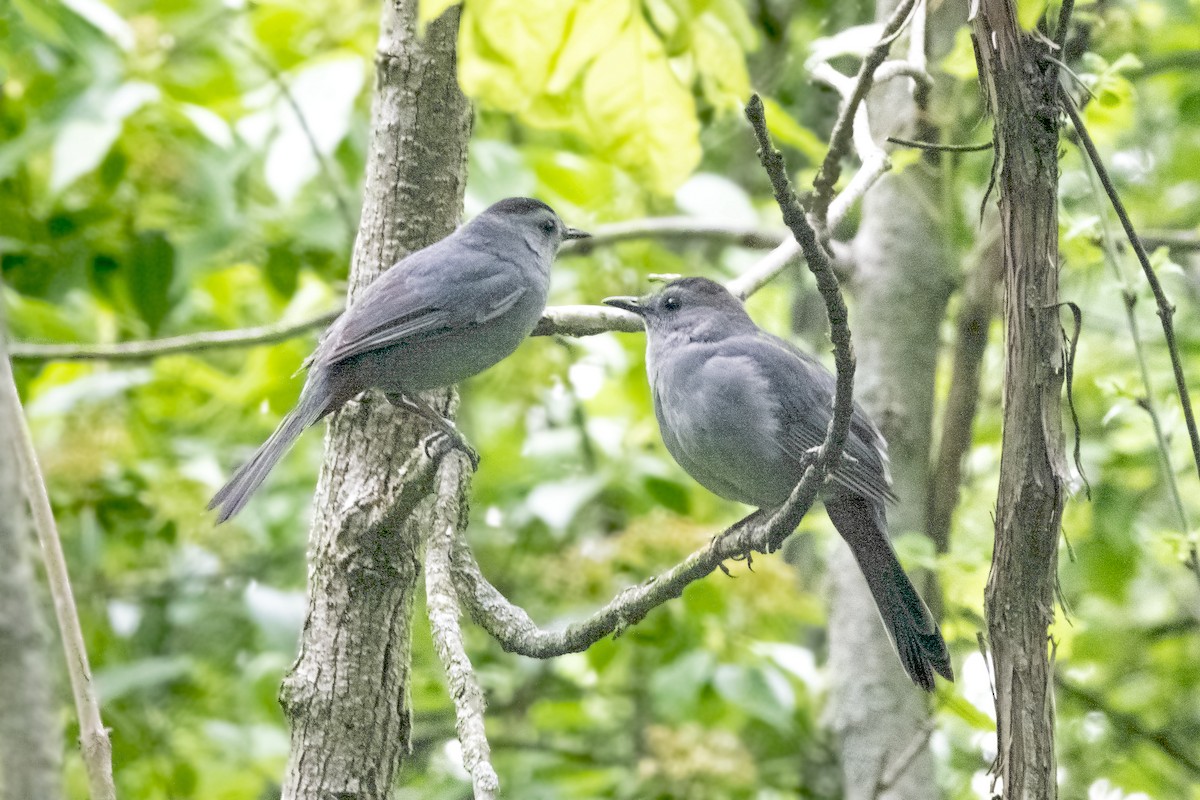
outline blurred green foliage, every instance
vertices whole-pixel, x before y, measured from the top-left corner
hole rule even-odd
[[[342,293],[362,182],[378,4],[358,1],[14,0],[0,8],[0,256],[11,332],[18,341],[109,342],[298,319],[333,307]],[[61,525],[113,743],[120,795],[132,798],[263,798],[275,795],[289,741],[275,692],[293,656],[303,609],[305,525],[320,458],[320,434],[308,434],[243,515],[218,531],[201,509],[222,478],[268,434],[299,392],[292,375],[313,343],[310,336],[268,347],[163,358],[148,363],[21,363],[17,372]],[[778,222],[738,108],[751,84],[768,96],[771,123],[802,188],[809,184],[837,107],[834,96],[809,84],[802,66],[818,39],[871,19],[870,5],[692,0],[468,1],[460,35],[462,85],[476,102],[467,213],[509,194],[538,194],[579,227],[667,212],[748,224]],[[467,642],[490,699],[489,731],[507,795],[524,798],[838,798],[835,744],[821,722],[826,695],[823,572],[832,530],[815,512],[782,554],[701,582],[617,640],[547,663],[509,656],[474,628]],[[1091,494],[1068,504],[1060,579],[1065,610],[1054,627],[1059,674],[1086,694],[1058,693],[1063,799],[1200,798],[1199,777],[1151,741],[1158,735],[1193,753],[1200,738],[1200,604],[1196,576],[1182,565],[1188,542],[1164,484],[1117,283],[1098,243],[1106,210],[1069,143],[1062,158],[1063,295],[1085,308],[1075,387]],[[743,510],[701,491],[664,453],[650,410],[639,337],[610,335],[575,341],[532,339],[510,360],[463,386],[462,425],[484,458],[474,486],[471,537],[485,570],[503,591],[549,625],[571,619],[688,553]],[[1077,75],[1095,96],[1086,117],[1140,226],[1200,230],[1200,85],[1194,69],[1200,14],[1194,1],[1080,3]],[[935,568],[946,594],[946,629],[962,678],[939,692],[933,747],[948,798],[985,797],[993,752],[989,681],[977,649],[999,454],[1000,348],[987,355],[981,412],[950,552],[939,557],[914,533],[898,542],[905,562]],[[590,302],[609,294],[639,291],[652,271],[732,276],[755,256],[698,241],[668,247],[644,240],[561,261],[554,278],[553,302]],[[415,756],[406,762],[399,798],[459,798],[466,791],[449,703],[421,614],[415,629]],[[1123,256],[1189,522],[1200,519],[1200,501],[1153,307],[1129,257]],[[946,30],[931,113],[949,142],[985,139],[969,39]],[[971,269],[988,154],[942,159],[947,246]],[[1197,256],[1157,252],[1194,387],[1200,351]],[[795,274],[751,299],[750,311],[769,328],[787,333]],[[75,755],[68,760],[75,795],[84,789]],[[1021,4],[1034,19],[1046,4]],[[427,17],[448,3],[426,2]]]

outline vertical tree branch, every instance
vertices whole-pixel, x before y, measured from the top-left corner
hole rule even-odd
[[[427,609],[435,648],[446,672],[448,689],[456,709],[456,732],[462,748],[464,766],[471,775],[474,800],[493,800],[499,795],[499,780],[490,762],[490,750],[484,724],[485,699],[464,646],[459,619],[461,609],[451,570],[451,552],[466,513],[465,503],[457,494],[464,456],[457,452],[442,460],[438,473],[438,495],[428,541],[426,563]]]
[[[17,465],[17,428],[8,419],[0,418],[0,525],[0,710],[0,800],[62,799],[62,737],[53,696],[44,622],[38,603],[31,560],[32,540],[28,536],[20,476]],[[0,308],[0,359],[8,360],[4,348],[3,312]]]
[[[67,565],[31,434],[25,420],[5,344],[4,319],[0,313],[0,424],[12,432],[16,451],[16,465],[22,477],[42,551],[43,559],[66,657],[66,662],[80,727],[80,747],[92,800],[114,800],[111,741],[101,719],[99,703],[92,680],[85,644],[71,587]]]
[[[955,324],[955,341],[949,388],[946,401],[936,459],[928,494],[926,531],[940,552],[948,552],[952,519],[958,503],[962,480],[962,461],[970,446],[979,395],[982,363],[988,341],[989,329],[997,307],[997,286],[1003,276],[1003,264],[999,238],[995,231],[986,234],[988,243],[977,251],[977,259],[967,276]]]
[[[857,400],[867,409],[888,441],[894,487],[900,503],[887,508],[890,534],[924,529],[936,375],[942,321],[955,280],[945,246],[944,222],[937,212],[942,185],[936,168],[925,162],[898,173],[885,173],[863,197],[861,225],[853,241],[855,340],[859,364]],[[935,763],[928,746],[928,730],[932,727],[927,699],[910,683],[880,622],[875,602],[848,547],[838,541],[829,559],[829,671],[831,686],[829,715],[837,740],[845,800],[932,800],[937,797]],[[919,112],[906,80],[876,91],[859,110],[890,132],[911,130]],[[897,18],[892,0],[880,0],[875,19]],[[911,29],[913,37],[922,42],[924,30]],[[909,61],[924,59],[910,48]]]
[[[1063,448],[1060,399],[1064,373],[1059,315],[1057,194],[1058,172],[1058,69],[1042,59],[1048,45],[1020,31],[1012,0],[982,0],[972,25],[981,77],[994,116],[1005,285],[1006,358],[1002,447],[994,554],[985,599],[989,635],[995,668],[999,777],[1008,800],[1053,800],[1057,795],[1052,666],[1048,651],[1047,628],[1053,617],[1058,545],[1067,472]]]
[[[426,480],[413,482],[410,453],[429,429],[426,422],[391,407],[375,392],[335,414],[326,437],[326,459],[318,487],[309,546],[308,608],[298,658],[281,689],[280,698],[292,727],[292,750],[282,793],[287,800],[382,800],[389,795],[401,758],[408,752],[411,723],[409,700],[411,623],[431,509],[419,500],[433,488]],[[385,0],[376,64],[377,74],[364,201],[350,278],[352,298],[400,257],[450,234],[461,215],[471,110],[456,84],[455,55],[458,9],[452,9],[416,36],[417,0]],[[427,398],[444,411],[453,410],[454,392],[449,389]]]

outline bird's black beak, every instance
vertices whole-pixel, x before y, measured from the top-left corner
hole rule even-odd
[[[567,240],[584,239],[591,238],[592,234],[576,228],[570,227],[564,228],[563,238]]]
[[[644,316],[645,310],[638,298],[630,296],[617,296],[605,298],[601,303],[630,312],[640,316]]]

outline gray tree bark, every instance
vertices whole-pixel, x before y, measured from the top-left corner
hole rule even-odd
[[[0,523],[0,800],[27,800],[31,798],[62,799],[62,733],[51,683],[56,671],[50,667],[48,655],[48,633],[37,597],[31,554],[33,540],[26,523],[25,506],[16,456],[16,432],[0,423]],[[0,341],[0,358],[8,357]]]
[[[856,397],[876,421],[888,442],[895,489],[901,501],[887,510],[891,534],[924,530],[929,477],[935,377],[941,325],[954,284],[952,266],[943,247],[943,221],[937,217],[939,184],[937,170],[924,163],[898,174],[886,173],[864,197],[861,225],[853,243],[855,270],[851,290],[855,301],[852,327],[858,363]],[[830,562],[830,672],[833,689],[829,714],[837,738],[846,800],[926,800],[938,796],[935,767],[927,745],[931,722],[927,698],[909,681],[885,633],[870,592],[849,549],[839,540]],[[911,92],[898,81],[877,94],[870,107],[876,135],[906,135],[917,114]],[[876,18],[887,18],[896,3],[880,0]]]
[[[390,406],[383,397],[371,392],[333,416],[326,438],[326,459],[318,485],[309,548],[308,608],[298,657],[281,689],[280,700],[292,726],[291,753],[282,796],[290,800],[374,800],[388,797],[401,760],[410,750],[411,714],[409,698],[411,623],[431,505],[432,482],[412,485],[403,466],[430,428],[425,421]],[[386,0],[376,58],[376,88],[364,203],[350,277],[351,299],[400,257],[449,235],[460,218],[466,178],[466,155],[471,120],[469,104],[458,89],[455,66],[456,7],[428,26],[420,38],[416,32],[417,0]],[[426,397],[434,406],[451,413],[456,400],[453,390]]]
[[[924,531],[933,409],[933,391],[941,323],[952,284],[947,260],[937,244],[943,240],[938,221],[923,210],[933,204],[936,181],[912,168],[901,175],[885,175],[865,197],[862,223],[854,245],[856,264],[854,333],[860,377],[856,396],[879,425],[889,445],[894,486],[901,501],[888,511],[890,532]],[[873,599],[849,549],[840,540],[831,558],[830,671],[833,688],[831,716],[839,741],[845,793],[847,800],[926,798],[936,795],[934,765],[922,739],[927,738],[930,713],[924,694],[910,682],[886,636]]]
[[[1057,161],[1058,153],[1058,68],[1041,58],[1048,53],[1047,43],[1020,30],[1012,0],[982,0],[972,26],[980,75],[995,121],[994,131],[1005,282],[1004,315],[1006,334],[1003,436],[993,558],[985,599],[997,699],[998,770],[1004,797],[1013,800],[1052,800],[1057,796],[1052,668],[1046,631],[1053,618],[1058,542],[1068,473],[1063,448],[1060,396],[1064,374],[1058,287]]]

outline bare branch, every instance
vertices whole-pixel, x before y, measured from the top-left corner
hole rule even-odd
[[[1173,369],[1178,394],[1191,444],[1197,474],[1200,476],[1200,435],[1192,406],[1172,320],[1175,308],[1166,295],[1113,183],[1077,109],[1068,94],[1060,88],[1059,92],[1062,107],[1070,118],[1082,145],[1104,189],[1110,200],[1141,266],[1155,299]]]
[[[875,72],[885,59],[892,43],[912,12],[916,0],[902,0],[886,23],[879,42],[864,58],[853,84],[853,90],[845,101],[831,133],[830,147],[814,182],[815,191],[811,211],[819,229],[830,228],[827,218],[833,198],[834,190],[841,173],[841,159],[849,153],[858,110],[872,86]]]
[[[47,579],[55,610],[80,727],[80,748],[92,800],[115,800],[110,739],[101,719],[99,702],[93,683],[85,644],[70,582],[70,578],[43,476],[40,469],[33,440],[24,416],[9,359],[6,353],[3,314],[0,305],[0,425],[9,426],[16,434],[16,459],[23,478],[35,528],[39,538]]]
[[[135,361],[182,353],[191,353],[276,343],[301,336],[313,330],[326,327],[340,315],[340,309],[295,322],[284,322],[247,328],[186,334],[167,338],[107,344],[52,344],[12,343],[11,353],[14,360],[46,361],[51,360],[86,360]]]
[[[680,216],[652,217],[599,226],[590,238],[564,241],[559,253],[566,255],[585,255],[620,242],[649,238],[666,241],[700,241],[754,249],[769,249],[777,246],[788,237],[786,231]]]
[[[1057,52],[1063,53],[1066,40],[1068,33],[1070,20],[1073,12],[1074,0],[1062,0],[1058,16],[1057,25],[1053,42]]]
[[[783,158],[770,141],[761,100],[755,94],[745,109],[758,141],[760,161],[769,176],[784,219],[805,256],[827,307],[835,350],[838,379],[833,415],[824,442],[812,455],[803,477],[782,508],[770,516],[759,510],[715,537],[709,545],[693,553],[678,565],[637,586],[627,588],[596,613],[559,631],[546,631],[538,627],[523,609],[512,604],[484,578],[465,539],[456,539],[452,569],[460,597],[477,623],[495,637],[506,650],[541,659],[580,651],[610,634],[620,634],[624,629],[641,621],[654,608],[681,594],[688,584],[707,576],[730,558],[749,558],[750,552],[773,553],[796,527],[813,502],[827,472],[836,466],[847,438],[852,409],[854,361],[846,310],[831,264],[790,185]]]
[[[1000,250],[998,226],[992,226],[983,239],[984,245],[976,250],[975,264],[968,275],[957,317],[952,371],[936,459],[929,484],[926,511],[926,532],[940,552],[948,552],[951,522],[958,501],[962,479],[962,461],[971,443],[972,429],[978,403],[982,361],[987,347],[989,328],[997,309],[997,287],[1003,279],[1003,255]]]
[[[465,538],[461,535],[455,540],[451,567],[459,598],[475,621],[508,651],[529,657],[544,659],[582,651],[609,635],[619,636],[626,629],[638,623],[655,608],[679,596],[689,584],[710,575],[727,560],[745,558],[750,552],[771,553],[793,531],[814,500],[823,475],[811,465],[785,505],[772,517],[755,512],[714,537],[710,544],[694,552],[677,565],[638,585],[626,588],[600,609],[585,619],[553,632],[540,628],[522,608],[511,603],[484,577]]]
[[[915,141],[893,136],[888,136],[887,141],[894,144],[924,150],[946,152],[979,152],[994,149],[994,143],[989,141],[981,144],[972,144],[958,145]]]
[[[462,502],[459,487],[463,477],[463,455],[456,451],[441,460],[438,472],[438,488],[427,544],[426,569],[427,610],[436,652],[445,670],[449,692],[455,706],[457,735],[462,747],[463,763],[471,776],[474,800],[494,800],[499,794],[499,779],[490,761],[490,750],[484,724],[485,699],[464,646],[459,620],[460,605],[451,574],[451,548],[457,532],[464,526]]]

